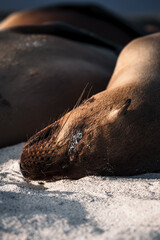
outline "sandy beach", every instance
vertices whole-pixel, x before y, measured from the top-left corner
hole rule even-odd
[[[47,182],[29,181],[23,178],[19,168],[19,162],[24,142],[16,145],[0,149],[0,239],[3,240],[113,240],[160,240],[160,173],[147,174],[131,177],[102,177],[90,176],[77,180],[63,180],[55,182]],[[109,0],[107,5],[105,0],[99,0],[100,4],[105,7],[124,17],[125,16],[132,20],[136,27],[143,27],[147,20],[142,17],[152,16],[152,21],[159,29],[160,23],[159,13],[160,5],[160,1],[156,0],[154,5],[151,1],[136,1],[131,1],[124,0],[120,2],[119,0]],[[18,0],[13,1],[7,0],[2,0],[0,4],[0,21],[7,13],[25,8],[38,7],[48,4],[61,2],[57,0],[53,1],[49,0],[32,1]],[[68,0],[64,0],[63,2],[68,2]]]
[[[4,240],[17,239],[25,240],[36,239],[57,239],[68,239],[72,240],[97,239],[103,240],[112,239],[160,239],[160,174],[147,174],[139,176],[126,178],[100,177],[86,177],[75,181],[65,180],[47,183],[43,182],[29,182],[23,178],[19,170],[19,161],[23,143],[13,146],[4,148],[0,150],[0,176],[1,180],[0,187],[0,238]]]

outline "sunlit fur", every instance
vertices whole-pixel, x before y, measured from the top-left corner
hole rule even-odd
[[[112,77],[106,90],[93,96],[85,102],[75,109],[68,113],[59,120],[37,134],[30,139],[24,147],[21,159],[21,166],[22,170],[28,179],[39,180],[55,180],[65,178],[79,178],[88,175],[132,175],[147,172],[160,171],[160,151],[159,147],[160,139],[160,44],[160,34],[154,34],[131,42],[121,53]]]

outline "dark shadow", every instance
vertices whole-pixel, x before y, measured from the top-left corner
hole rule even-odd
[[[160,179],[160,175],[159,171],[158,173],[154,172],[156,173],[147,173],[138,175],[130,176],[112,176],[114,177],[110,176],[104,176],[100,177],[103,179],[101,180],[105,180],[109,178],[110,180],[114,180],[123,179],[131,181],[129,180],[134,179],[147,179],[145,180],[154,179]]]
[[[160,238],[160,232],[159,232],[155,230],[151,230],[149,233],[149,237],[148,235],[146,239],[159,240]]]
[[[70,231],[74,228],[76,228],[81,225],[85,225],[86,224],[92,226],[92,231],[96,234],[101,234],[105,231],[99,227],[95,220],[88,218],[88,213],[85,208],[74,196],[75,192],[63,191],[49,191],[48,185],[40,181],[38,185],[37,182],[31,181],[24,179],[19,170],[7,171],[0,174],[1,179],[0,186],[10,185],[10,189],[16,186],[20,189],[20,194],[13,191],[5,192],[7,191],[1,191],[0,194],[1,201],[0,202],[0,214],[2,218],[9,217],[16,217],[16,219],[26,225],[34,218],[34,216],[38,215],[38,219],[43,216],[43,223],[40,221],[33,223],[33,231],[39,228],[44,228],[45,225],[48,228],[53,227],[54,222],[58,220],[66,220],[70,227]],[[4,232],[13,232],[14,230],[13,224],[11,227],[4,225],[0,220],[0,229]],[[68,232],[65,233],[68,234]]]
[[[32,219],[37,215],[41,218],[43,215],[43,223],[35,221],[32,225],[33,231],[39,228],[44,228],[44,226],[49,228],[53,226],[54,222],[58,220],[67,220],[71,230],[72,228],[76,228],[81,225],[89,224],[94,229],[91,231],[97,234],[101,234],[105,231],[97,226],[99,225],[93,220],[88,219],[88,213],[84,207],[79,201],[75,200],[70,200],[68,196],[74,193],[70,192],[65,192],[56,191],[52,192],[40,191],[32,191],[27,193],[23,193],[23,188],[21,193],[9,192],[3,191],[0,193],[1,197],[0,210],[1,218],[6,217],[16,217],[18,221],[22,222],[24,226]],[[5,227],[1,221],[0,226],[1,231],[6,232],[13,232],[13,225]],[[37,201],[35,200],[37,196]]]
[[[147,180],[152,179],[160,179],[160,173],[148,173],[141,175],[137,175],[130,178],[137,179],[149,179]]]

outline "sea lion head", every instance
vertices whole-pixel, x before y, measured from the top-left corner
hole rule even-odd
[[[131,102],[131,99],[127,99],[120,105],[112,107],[110,103],[106,105],[103,101],[102,95],[106,95],[106,91],[103,92],[92,97],[76,108],[62,117],[62,118],[47,127],[30,138],[24,147],[23,150],[20,163],[20,168],[24,177],[33,180],[57,180],[65,178],[76,179],[89,175],[99,175],[108,172],[108,174],[112,174],[108,160],[107,144],[110,144],[109,135],[110,129],[114,128],[118,118],[119,120],[119,124],[124,125],[124,117]]]

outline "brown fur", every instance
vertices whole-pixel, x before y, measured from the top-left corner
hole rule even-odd
[[[1,51],[0,58],[0,110],[1,114],[0,121],[0,131],[1,135],[0,142],[0,147],[2,147],[24,141],[56,118],[65,111],[72,108],[84,88],[88,84],[87,92],[92,86],[91,95],[103,90],[108,82],[113,71],[116,60],[120,49],[119,44],[124,44],[140,34],[121,19],[106,11],[97,6],[84,4],[76,5],[72,4],[67,6],[63,5],[14,13],[0,23],[0,47]],[[62,21],[65,23],[57,23],[57,21]],[[53,24],[46,24],[51,21]],[[119,43],[117,46],[114,41]],[[107,39],[114,40],[111,42]],[[86,98],[87,94],[82,97]]]
[[[84,88],[88,85],[87,92],[92,87],[91,95],[105,89],[106,81],[108,82],[113,71],[117,57],[117,54],[109,48],[104,48],[83,42],[77,42],[57,36],[28,34],[28,35],[14,33],[9,31],[0,32],[0,47],[1,51],[0,60],[0,133],[0,147],[17,143],[21,141],[25,141],[37,131],[48,125],[49,121],[55,119],[67,109],[72,109]]]
[[[58,22],[64,22],[72,25],[76,27],[81,28],[98,35],[113,42],[123,45],[123,46],[133,39],[141,35],[143,33],[134,29],[130,24],[106,10],[102,9],[100,6],[92,4],[71,4],[65,5],[58,5],[46,7],[41,8],[27,11],[23,11],[11,14],[5,19],[1,22],[0,26],[0,30],[21,26],[39,25]]]
[[[22,173],[26,178],[34,180],[55,180],[65,178],[79,178],[88,175],[132,175],[140,173],[158,171],[160,170],[160,152],[159,148],[160,136],[160,40],[160,34],[158,33],[134,41],[124,48],[119,57],[115,70],[106,90],[92,97],[77,108],[68,113],[59,120],[38,133],[30,139],[24,147],[20,164]]]

